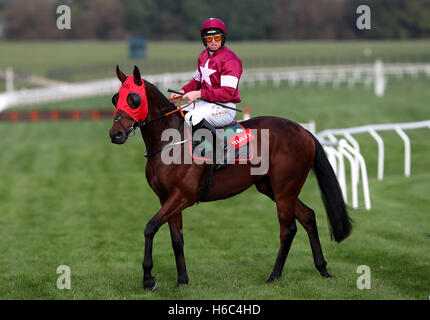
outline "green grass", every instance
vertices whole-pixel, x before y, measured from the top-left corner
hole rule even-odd
[[[154,241],[154,274],[158,282],[155,292],[145,292],[141,286],[145,225],[159,208],[158,199],[148,186],[144,172],[144,144],[137,135],[122,146],[111,145],[108,136],[111,120],[73,122],[1,123],[0,184],[0,299],[372,299],[428,299],[430,270],[429,170],[430,146],[428,129],[409,131],[412,144],[412,174],[410,178],[403,177],[403,151],[399,138],[393,133],[386,133],[386,170],[383,182],[376,181],[376,143],[366,135],[358,136],[369,170],[372,210],[349,210],[355,226],[352,236],[340,244],[330,241],[326,217],[314,176],[310,176],[300,196],[303,201],[315,209],[323,251],[334,280],[322,279],[314,267],[306,232],[299,226],[281,280],[269,285],[265,283],[273,267],[279,244],[279,230],[274,203],[252,188],[232,199],[203,204],[187,209],[184,214],[185,253],[190,281],[188,286],[175,290],[176,270],[168,227],[162,226]],[[315,120],[318,130],[376,123],[404,122],[430,119],[428,79],[421,78],[416,80],[390,80],[385,98],[376,98],[370,90],[360,86],[352,90],[299,86],[293,89],[284,84],[280,88],[266,87],[243,87],[241,91],[245,104],[250,106],[252,115],[276,115],[299,121]],[[367,265],[371,268],[372,290],[358,290],[356,286],[358,265]],[[58,290],[56,268],[63,263],[71,268],[71,290]],[[104,104],[101,99],[74,102],[76,106],[92,108],[93,103]],[[51,103],[40,108],[53,108]],[[107,107],[111,97],[105,97]]]
[[[11,66],[17,71],[69,81],[74,81],[109,77],[114,75],[114,67],[118,64],[124,68],[136,64],[140,67],[142,72],[148,74],[163,72],[190,71],[195,68],[198,55],[203,49],[202,42],[172,42],[154,41],[148,42],[146,59],[132,59],[128,57],[128,43],[124,41],[35,41],[18,42],[2,41],[0,45],[0,71]],[[430,61],[430,42],[426,40],[408,40],[406,41],[309,41],[271,42],[267,41],[241,42],[228,42],[228,46],[234,50],[242,60],[245,68],[289,65],[318,64],[359,63],[372,62],[377,58],[382,58],[387,62],[397,62]],[[372,54],[368,57],[363,55],[365,47],[371,49]]]

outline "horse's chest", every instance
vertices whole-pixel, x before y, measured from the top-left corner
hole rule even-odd
[[[160,176],[160,172],[157,171],[152,165],[151,167],[147,167],[146,171],[146,175],[148,183],[154,192],[160,197],[161,197],[166,193],[166,189],[163,183],[162,182],[162,177]]]

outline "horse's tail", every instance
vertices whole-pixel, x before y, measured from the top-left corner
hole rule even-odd
[[[349,236],[352,230],[352,221],[348,215],[345,202],[343,198],[341,189],[336,176],[322,146],[317,139],[313,136],[316,147],[316,151],[313,163],[313,170],[316,176],[321,193],[321,196],[327,212],[330,228],[331,238],[334,238],[336,242],[340,242]]]

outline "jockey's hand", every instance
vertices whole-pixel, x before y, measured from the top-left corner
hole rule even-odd
[[[182,98],[182,95],[176,94],[177,93],[172,93],[171,96],[172,99],[175,99]],[[183,93],[184,93],[184,90],[179,90],[181,91],[177,91]]]
[[[185,94],[183,97],[188,103],[192,103],[193,102],[197,99],[201,98],[201,91],[199,90],[197,91],[191,91]]]

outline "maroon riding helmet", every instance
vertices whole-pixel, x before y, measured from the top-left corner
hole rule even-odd
[[[226,39],[226,27],[223,21],[217,18],[211,18],[205,21],[204,21],[201,27],[200,32],[202,40],[203,43],[206,48],[207,44],[205,38],[204,40],[204,36],[215,34],[221,34],[223,35],[221,48],[223,46],[224,46]]]

